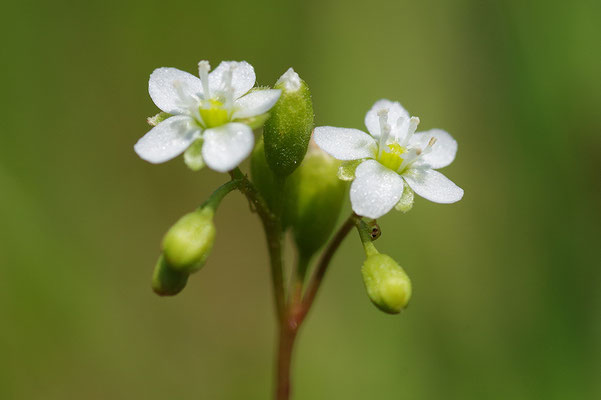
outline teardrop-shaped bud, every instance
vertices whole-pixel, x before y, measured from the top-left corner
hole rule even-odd
[[[195,272],[203,266],[207,259],[213,246],[216,230],[213,221],[214,210],[210,207],[205,207],[185,215],[178,220],[169,230],[166,234],[163,240],[163,250],[165,258],[170,267],[175,270],[190,273]]]
[[[313,127],[314,114],[310,91],[307,85],[291,67],[279,79],[273,88],[282,90],[280,98],[271,110],[269,119],[265,122],[264,129],[265,153],[268,164],[276,175],[284,177],[292,173],[301,163],[306,153]]]
[[[383,254],[372,254],[367,257],[362,267],[362,274],[364,283],[370,300],[381,310],[387,313],[394,314],[398,313],[406,307],[411,297],[412,288],[410,279],[402,268],[390,256]]]
[[[309,152],[298,169],[288,179],[286,189],[284,219],[291,224],[295,241],[300,254],[309,258],[328,240],[334,229],[346,196],[347,183],[337,178],[337,172],[341,163],[316,146],[310,146]]]

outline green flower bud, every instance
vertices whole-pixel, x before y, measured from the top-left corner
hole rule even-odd
[[[171,268],[183,272],[191,273],[196,271],[203,266],[213,246],[216,230],[213,221],[214,210],[210,207],[205,207],[185,215],[172,226],[166,234],[163,240],[163,249],[165,258]]]
[[[387,313],[394,314],[398,313],[406,307],[411,297],[411,283],[409,278],[405,272],[390,256],[383,254],[372,254],[367,257],[362,267],[362,273],[365,286],[369,297],[374,304],[381,310]]]
[[[337,178],[337,171],[341,163],[321,150],[316,146],[311,146],[310,150],[299,168],[289,177],[286,189],[284,219],[291,223],[295,242],[299,251],[303,256],[310,257],[327,241],[334,229],[346,196],[347,183]]]
[[[279,176],[286,176],[292,173],[300,164],[306,153],[313,126],[313,107],[309,88],[291,67],[275,84],[275,88],[283,91],[280,98],[270,112],[270,118],[265,122],[264,129],[265,153],[269,167]]]
[[[154,269],[152,280],[152,288],[155,293],[161,296],[172,296],[178,294],[186,286],[189,275],[188,273],[176,270],[170,267],[166,261],[164,255],[161,255]]]

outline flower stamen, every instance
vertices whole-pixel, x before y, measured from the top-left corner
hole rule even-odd
[[[404,139],[401,145],[404,147],[407,146],[411,138],[415,132],[421,120],[417,117],[411,117],[408,122],[408,125],[406,134]],[[407,123],[405,119],[405,123],[404,125]]]
[[[422,148],[414,148],[409,150],[408,154],[399,167],[398,172],[401,172],[426,154],[430,153],[432,150],[432,146],[436,143],[437,139],[435,137],[431,137],[426,147]]]
[[[232,111],[234,98],[233,100],[234,89],[232,83],[233,73],[235,66],[230,65],[224,75],[224,79],[225,97],[224,107],[228,112],[228,113]]]
[[[407,154],[400,165],[397,170],[399,173],[406,169],[407,167],[413,163],[419,158],[422,153],[422,150],[418,148],[413,148],[408,151],[407,150]]]
[[[433,145],[437,142],[437,138],[433,137],[431,137],[426,147],[423,150],[421,155],[431,153]]]
[[[378,157],[380,157],[383,151],[386,151],[386,144],[391,131],[391,127],[388,123],[388,109],[380,109],[377,114],[379,118],[380,130],[379,149],[378,153]]]
[[[198,63],[198,67],[199,75],[202,85],[203,91],[203,96],[204,100],[210,100],[210,94],[208,74],[210,70],[210,65],[208,61],[203,60]]]

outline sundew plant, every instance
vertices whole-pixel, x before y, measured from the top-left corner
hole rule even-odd
[[[152,163],[163,163],[181,155],[189,168],[197,172],[205,167],[225,174],[226,182],[195,210],[184,215],[168,230],[163,239],[161,252],[152,277],[152,288],[160,296],[175,296],[184,289],[190,276],[203,268],[209,256],[217,235],[213,220],[222,199],[236,189],[247,198],[263,225],[269,254],[278,332],[274,398],[278,400],[289,399],[291,395],[290,371],[295,339],[316,297],[333,256],[351,229],[356,228],[365,256],[361,271],[367,295],[378,309],[389,314],[399,314],[411,299],[411,281],[399,264],[389,256],[378,251],[373,242],[382,234],[376,221],[394,209],[405,214],[413,208],[415,194],[436,203],[454,203],[462,198],[464,191],[437,170],[453,162],[458,146],[450,134],[440,129],[418,132],[419,118],[410,115],[399,103],[384,99],[376,102],[365,115],[366,132],[358,129],[324,126],[314,128],[314,112],[309,87],[292,68],[285,72],[272,88],[255,87],[255,69],[247,62],[223,61],[213,71],[206,60],[198,63],[198,77],[174,68],[157,68],[149,78],[149,94],[161,112],[147,120],[153,128],[135,144],[134,149],[141,158]],[[296,264],[290,277],[286,277],[283,253],[283,238],[288,231],[292,234],[295,246]],[[335,229],[348,191],[353,212]],[[242,171],[238,165],[250,157],[250,174]]]

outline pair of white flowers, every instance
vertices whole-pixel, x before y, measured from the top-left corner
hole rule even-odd
[[[221,172],[231,171],[250,154],[254,145],[254,136],[248,119],[263,115],[272,108],[280,97],[281,91],[274,89],[253,89],[256,77],[253,67],[246,62],[222,62],[212,73],[208,62],[199,62],[199,78],[175,68],[159,68],[150,75],[149,92],[153,101],[162,111],[171,115],[148,132],[133,146],[140,157],[152,163],[163,163],[185,152],[187,164],[199,166],[205,163],[211,169]],[[436,129],[415,134],[419,119],[411,116],[399,103],[381,99],[366,113],[365,122],[369,134],[359,130],[326,126],[315,128],[314,139],[319,147],[337,159],[356,163],[350,194],[353,211],[360,215],[374,219],[381,217],[397,205],[412,201],[414,192],[431,201],[439,203],[454,203],[462,198],[464,191],[436,170],[450,164],[454,159],[458,144],[447,132]]]

